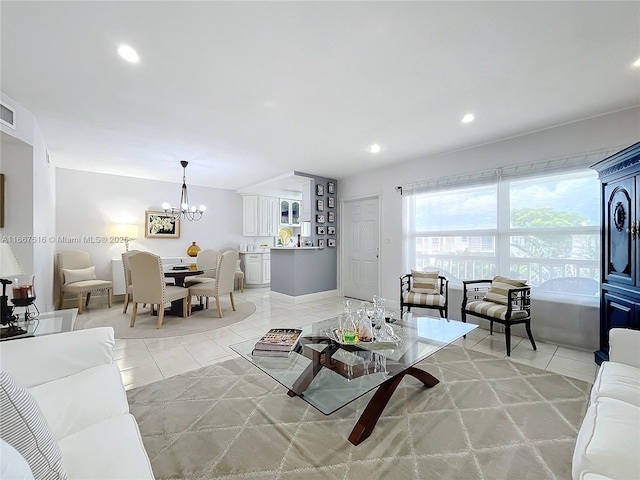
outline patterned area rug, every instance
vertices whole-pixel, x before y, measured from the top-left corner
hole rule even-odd
[[[132,304],[129,305],[127,314],[122,314],[122,304],[116,304],[110,309],[104,309],[92,314],[90,319],[80,314],[76,321],[75,330],[105,326],[113,327],[115,332],[115,338],[121,339],[144,338],[142,339],[180,336],[204,332],[227,326],[246,319],[256,311],[256,306],[252,303],[245,300],[235,299],[236,312],[232,310],[227,296],[222,302],[223,318],[219,318],[215,305],[215,300],[211,299],[209,308],[193,312],[191,316],[184,318],[179,316],[169,315],[164,316],[162,328],[157,330],[157,316],[150,315],[150,309],[139,306],[135,326],[131,329],[130,324]]]
[[[586,408],[591,384],[451,345],[418,366],[439,378],[440,384],[427,390],[414,378],[406,377],[396,391],[370,437],[355,447],[346,439],[372,394],[368,394],[330,416],[324,416],[299,398],[290,398],[283,387],[243,359],[232,360],[128,391],[131,412],[137,417],[156,478],[225,479],[408,479],[570,479],[572,454],[577,433]]]

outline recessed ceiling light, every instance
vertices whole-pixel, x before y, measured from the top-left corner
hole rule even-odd
[[[376,144],[372,144],[368,149],[369,152],[372,153],[378,153],[380,152],[382,148],[380,145]]]
[[[139,63],[140,58],[136,51],[131,47],[127,45],[120,45],[117,50],[118,53],[122,58],[131,63]]]
[[[473,114],[466,114],[461,118],[462,123],[469,123],[473,121],[474,121],[475,117]]]
[[[635,67],[640,67],[640,58],[634,62],[633,65]]]

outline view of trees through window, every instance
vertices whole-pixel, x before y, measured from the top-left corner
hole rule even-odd
[[[599,210],[599,183],[595,172],[588,170],[582,172],[524,179],[502,181],[496,184],[411,195],[408,202],[410,224],[406,230],[413,239],[406,243],[414,250],[409,255],[417,269],[440,269],[453,280],[491,278],[497,274],[526,279],[530,285],[546,290],[593,295],[598,293],[600,239]]]

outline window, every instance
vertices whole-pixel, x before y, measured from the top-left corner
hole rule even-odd
[[[480,186],[457,187],[436,191],[418,191],[404,196],[405,260],[409,269],[439,269],[453,280],[491,278],[497,274],[526,279],[529,284],[542,290],[593,295],[598,293],[600,239],[599,184],[595,171],[584,169],[577,172],[525,178],[519,177],[492,181]]]

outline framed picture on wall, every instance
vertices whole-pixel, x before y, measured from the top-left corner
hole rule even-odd
[[[323,248],[325,247],[325,240],[323,239],[319,239],[318,242],[318,247]]]
[[[328,208],[334,208],[335,206],[335,197],[328,197]]]
[[[331,222],[335,222],[335,212],[331,211],[329,212],[328,213],[328,222],[333,223]]]
[[[145,211],[145,237],[150,238],[180,238],[180,217],[160,211]]]
[[[330,235],[335,235],[336,233],[336,227],[334,226],[328,226],[327,229],[327,233]]]
[[[317,214],[316,217],[316,223],[325,223],[325,215],[323,214]]]
[[[326,230],[325,226],[318,226],[316,227],[317,231],[317,235],[324,235],[326,234]]]
[[[324,201],[322,200],[317,200],[317,211],[324,211]]]
[[[327,246],[330,247],[335,247],[336,245],[336,240],[332,238],[331,238],[327,240]]]
[[[323,196],[324,194],[324,185],[322,184],[317,184],[316,187],[316,192],[317,196]]]
[[[335,183],[333,182],[328,182],[327,187],[327,192],[330,194],[334,194],[335,192]]]

